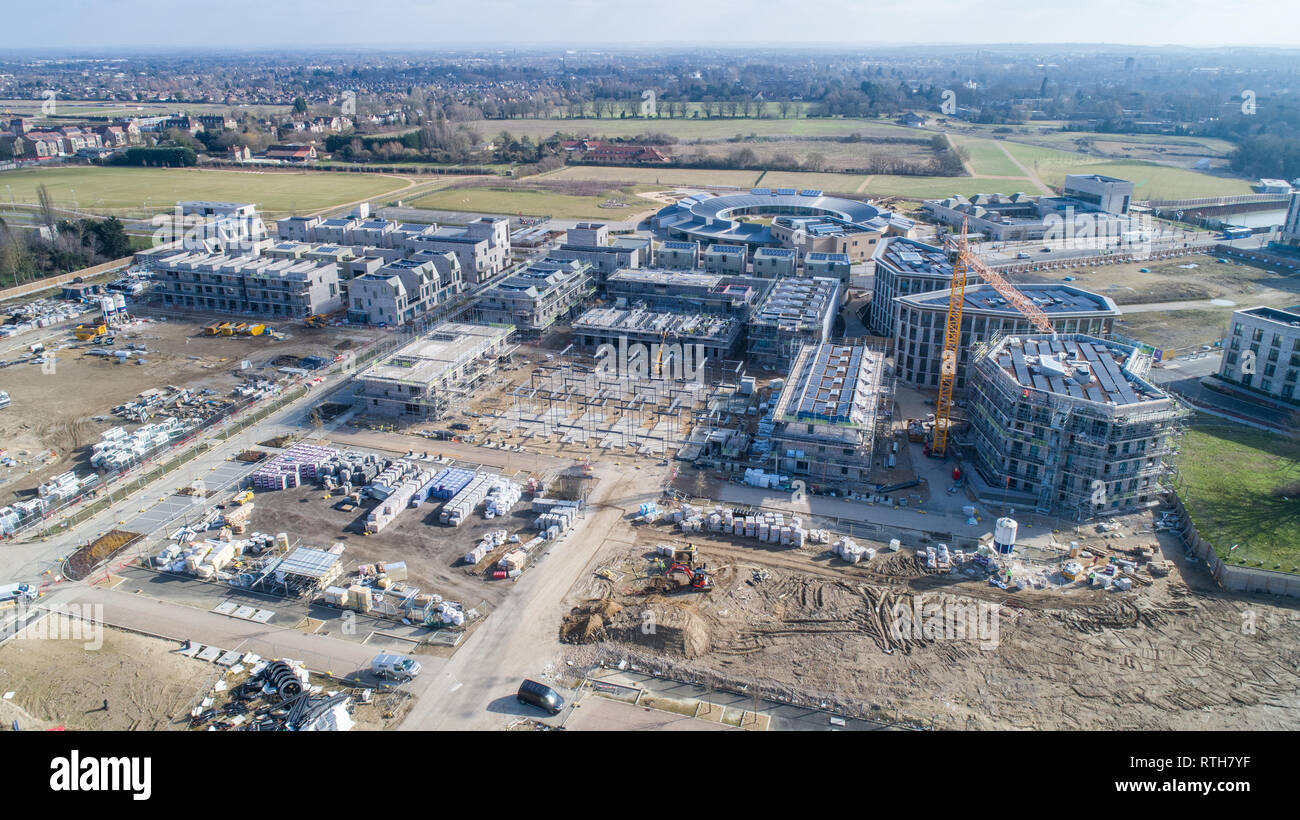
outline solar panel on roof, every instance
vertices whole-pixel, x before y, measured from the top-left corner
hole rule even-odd
[[[754,195],[771,195],[771,190],[767,188],[754,188],[749,192]]]
[[[807,189],[799,192],[800,196],[814,197],[818,197],[822,195],[822,191],[820,190]]]
[[[795,189],[787,188],[781,188],[776,190],[776,195],[789,196],[795,195],[796,192]]]

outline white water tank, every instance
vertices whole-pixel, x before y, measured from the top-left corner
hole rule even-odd
[[[124,310],[126,305],[125,295],[119,292],[113,294],[112,298],[114,303],[115,308],[118,312]]]
[[[110,318],[115,314],[117,309],[114,301],[111,296],[107,296],[100,298],[99,303],[102,313],[105,318]]]
[[[997,553],[1003,555],[1010,555],[1013,550],[1019,524],[1014,519],[1007,517],[1002,517],[996,520],[994,535],[994,548]]]

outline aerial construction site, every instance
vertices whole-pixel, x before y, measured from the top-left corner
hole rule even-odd
[[[1208,545],[1177,489],[1190,408],[1158,378],[1161,365],[1147,347],[1109,332],[1114,303],[1081,290],[1022,289],[976,254],[964,233],[930,246],[911,236],[881,236],[870,283],[848,261],[759,253],[752,271],[726,250],[727,273],[656,267],[654,238],[500,255],[487,238],[473,239],[480,282],[467,287],[453,252],[396,265],[387,255],[427,254],[436,233],[364,212],[310,224],[358,255],[338,263],[339,246],[283,243],[271,249],[315,259],[300,315],[251,321],[173,310],[151,286],[95,321],[66,315],[15,363],[60,362],[34,385],[0,376],[13,398],[9,495],[0,523],[7,538],[0,671],[23,668],[4,707],[23,725],[122,729],[122,715],[66,708],[78,678],[93,678],[106,703],[130,697],[130,727],[183,730],[677,728],[752,731],[809,728],[979,729],[1296,728],[1294,569],[1230,566]],[[120,667],[18,639],[55,617],[95,628]],[[76,388],[60,453],[36,453],[32,391]],[[893,311],[875,310],[869,292],[921,284],[933,299],[899,297]],[[147,671],[157,698],[135,694],[130,656],[168,658]],[[150,251],[130,271],[142,283],[183,263]],[[134,365],[99,362],[109,329],[130,345]],[[623,266],[631,248],[651,256],[598,277],[606,252]],[[672,246],[663,261],[691,265],[701,255]],[[284,241],[306,229],[296,218],[276,227]],[[744,202],[796,199],[755,189]],[[768,260],[794,268],[768,278]]]

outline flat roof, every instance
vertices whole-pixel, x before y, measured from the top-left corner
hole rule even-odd
[[[1047,314],[1087,314],[1120,315],[1120,310],[1109,297],[1063,284],[1047,283],[1016,284],[1016,289],[1036,304]],[[962,312],[971,311],[988,314],[1007,315],[1019,317],[1023,315],[988,283],[966,286]],[[895,301],[921,309],[946,310],[950,299],[951,288],[917,294],[895,297]]]
[[[1262,306],[1258,306],[1238,311],[1244,314],[1288,325],[1294,325],[1300,321],[1300,312],[1291,309]]]
[[[617,271],[606,278],[606,285],[616,282],[639,282],[658,285],[670,285],[713,288],[719,286],[724,280],[724,275],[697,271],[681,271],[657,269],[629,269]]]
[[[909,274],[934,276],[951,279],[953,273],[952,266],[945,251],[940,247],[901,237],[886,238],[878,247],[872,258],[898,272]]]
[[[805,345],[798,353],[791,371],[791,377],[784,388],[774,411],[774,418],[844,425],[861,426],[870,424],[874,416],[882,359],[881,354],[866,347],[824,343],[817,345]]]
[[[668,344],[684,339],[727,340],[737,328],[737,321],[732,317],[701,313],[684,313],[649,310],[645,308],[622,309],[613,307],[596,307],[586,311],[573,324],[573,332],[594,331],[605,333],[617,331],[642,333],[662,337],[666,332]]]
[[[753,245],[772,245],[777,243],[769,225],[732,219],[731,214],[760,213],[804,217],[829,217],[861,225],[877,217],[881,213],[875,206],[856,200],[827,196],[816,190],[772,189],[757,188],[745,193],[712,194],[700,192],[691,194],[657,212],[655,219],[659,227],[683,232],[702,240],[728,240]]]
[[[512,325],[487,325],[447,322],[435,327],[420,338],[385,356],[358,375],[358,380],[428,385],[445,377],[447,373],[479,356],[493,344],[508,337],[515,329]]]
[[[798,330],[822,325],[827,314],[838,307],[836,297],[840,288],[840,280],[821,277],[788,277],[777,282],[751,320],[752,325],[776,325],[782,329]]]
[[[998,366],[1022,387],[1100,404],[1127,405],[1167,398],[1167,394],[1123,368],[1135,351],[1132,347],[1081,336],[1056,338],[1040,336],[1009,336],[993,351]],[[1081,372],[1090,376],[1081,382],[1078,376]]]
[[[324,550],[306,547],[298,547],[281,561],[276,567],[276,571],[283,574],[309,578],[318,580],[330,574],[330,570],[341,560],[341,556]]]

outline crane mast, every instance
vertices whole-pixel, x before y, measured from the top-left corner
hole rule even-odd
[[[946,453],[949,434],[952,395],[959,358],[961,325],[966,285],[971,272],[987,283],[1030,321],[1039,331],[1055,334],[1055,330],[1044,311],[974,253],[969,247],[966,223],[963,219],[962,232],[956,248],[942,356],[940,360],[940,382],[930,454],[941,459]]]

